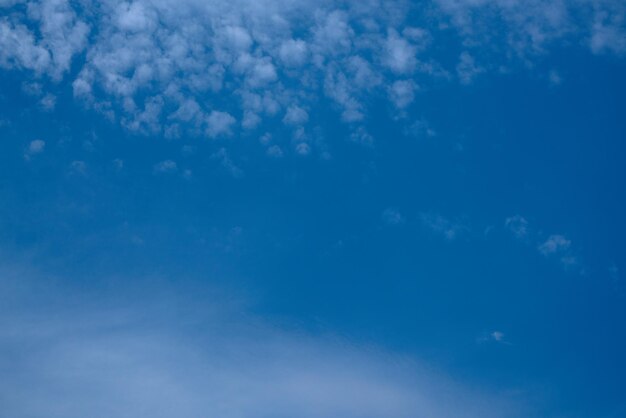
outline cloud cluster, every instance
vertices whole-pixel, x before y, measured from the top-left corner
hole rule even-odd
[[[71,85],[75,98],[132,131],[175,137],[185,134],[216,138],[258,128],[265,123],[280,123],[293,134],[292,148],[305,155],[313,145],[309,131],[316,118],[310,111],[322,102],[335,110],[341,120],[353,126],[355,132],[362,127],[372,98],[387,97],[398,113],[413,103],[418,87],[434,79],[455,79],[466,85],[491,68],[500,70],[512,59],[528,60],[562,39],[585,44],[595,53],[613,52],[619,54],[626,52],[625,3],[615,0],[437,0],[416,4],[402,0],[370,0],[361,2],[286,0],[206,0],[105,0],[100,2],[59,0],[0,1],[0,68],[30,71],[35,78]],[[431,51],[443,48],[457,59],[438,61]],[[55,107],[52,95],[41,104],[48,109]]]
[[[514,237],[527,243],[533,240],[539,241],[536,247],[539,253],[546,257],[550,258],[554,257],[559,259],[564,268],[568,269],[578,267],[581,274],[584,270],[580,269],[580,261],[573,251],[571,240],[560,234],[551,234],[546,238],[540,233],[530,226],[529,221],[520,215],[515,215],[505,219],[505,226]]]

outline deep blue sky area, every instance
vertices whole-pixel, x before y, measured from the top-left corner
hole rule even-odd
[[[0,418],[77,417],[371,418],[466,417],[626,417],[626,141],[626,6],[620,1],[475,1],[455,0],[364,2],[286,0],[184,1],[176,7],[170,0],[92,1],[41,0],[0,2],[0,315]]]

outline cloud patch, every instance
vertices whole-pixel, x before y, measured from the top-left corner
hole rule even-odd
[[[206,415],[228,418],[248,418],[272,416],[295,416],[307,418],[344,417],[348,418],[429,416],[435,418],[458,416],[471,417],[523,417],[522,407],[462,386],[406,357],[340,339],[283,330],[259,319],[242,314],[242,307],[225,305],[223,301],[232,299],[207,290],[185,291],[177,279],[175,289],[170,282],[160,280],[158,289],[152,281],[106,282],[100,292],[86,292],[75,287],[27,278],[23,270],[17,274],[4,272],[0,281],[0,367],[3,371],[0,390],[4,413],[16,418],[34,416],[74,418],[83,417],[194,417]]]

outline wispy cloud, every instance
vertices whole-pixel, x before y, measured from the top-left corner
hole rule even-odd
[[[519,215],[516,215],[505,219],[505,224],[506,228],[518,239],[523,239],[527,237],[529,233],[529,222],[523,217]]]
[[[478,343],[496,343],[506,345],[514,345],[508,341],[504,333],[500,331],[496,330],[484,335],[478,339]]]
[[[536,242],[536,248],[539,253],[548,258],[558,258],[565,269],[571,269],[576,268],[582,273],[584,270],[581,265],[579,258],[573,248],[571,240],[560,234],[550,234],[547,238],[541,233],[533,228],[530,224],[527,219],[520,215],[515,215],[505,219],[505,227],[514,237],[528,244],[532,245],[532,241]]]
[[[154,173],[172,173],[177,171],[178,167],[176,162],[171,160],[165,160],[155,164],[153,169]]]
[[[469,226],[461,221],[448,219],[439,214],[433,213],[421,213],[420,218],[423,225],[437,234],[441,235],[447,240],[452,241],[469,232]]]
[[[38,281],[24,276],[23,270],[18,276],[3,274],[0,283],[0,366],[4,372],[0,387],[3,413],[16,418],[31,416],[62,417],[196,417],[202,415],[239,418],[274,416],[371,418],[378,417],[511,417],[523,415],[518,404],[514,409],[505,401],[451,382],[448,378],[426,370],[408,358],[339,339],[282,330],[258,319],[240,314],[241,307],[225,305],[217,293],[186,292],[160,281],[157,288],[150,280],[132,285],[109,281],[105,287],[116,290],[86,293],[75,288],[50,285],[50,281]]]
[[[391,226],[397,226],[405,223],[405,218],[397,209],[393,208],[388,208],[383,211],[381,216],[384,223]]]
[[[31,141],[28,145],[28,146],[24,155],[25,160],[30,160],[31,157],[37,154],[40,154],[44,152],[46,144],[46,142],[40,139],[38,139]]]

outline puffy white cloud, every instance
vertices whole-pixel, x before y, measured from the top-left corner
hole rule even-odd
[[[500,342],[503,341],[504,337],[504,334],[501,332],[499,331],[495,331],[490,334],[494,341]]]
[[[281,61],[288,67],[296,67],[304,65],[308,56],[308,48],[306,42],[299,40],[289,39],[281,43],[279,50],[279,56]]]
[[[565,251],[569,249],[571,245],[571,241],[562,235],[555,234],[548,237],[546,241],[539,245],[538,250],[544,255],[549,255]]]
[[[233,0],[229,2],[189,0],[105,0],[101,1],[37,0],[18,5],[14,0],[4,0],[1,5],[9,12],[0,17],[0,68],[30,71],[39,81],[47,77],[54,82],[66,78],[72,85],[74,96],[86,105],[134,132],[172,137],[191,135],[220,136],[236,130],[234,118],[240,119],[242,129],[253,130],[263,125],[265,119],[280,118],[289,123],[289,107],[296,105],[311,113],[321,101],[330,100],[344,122],[353,125],[363,121],[373,100],[386,95],[399,110],[411,103],[417,85],[427,85],[429,77],[444,78],[455,71],[461,83],[470,83],[479,73],[489,71],[477,63],[476,57],[499,69],[515,56],[524,58],[544,52],[556,39],[577,40],[597,53],[623,53],[626,49],[624,26],[626,6],[618,0],[434,0],[426,6],[400,0],[353,2],[290,0]],[[436,61],[428,49],[442,44],[461,50],[458,62],[450,67]],[[408,14],[427,24],[418,28],[406,21]],[[228,109],[229,114],[217,112],[216,108]],[[52,99],[42,106],[51,110]]]
[[[546,240],[537,247],[538,251],[545,256],[558,258],[563,267],[567,270],[576,269],[580,274],[584,274],[584,269],[581,265],[579,258],[575,254],[571,247],[572,247],[572,242],[563,235],[555,234],[549,236]]]
[[[279,158],[283,156],[284,154],[280,146],[276,145],[269,146],[266,152],[268,156],[275,158]]]
[[[70,174],[82,176],[85,176],[87,173],[87,165],[84,161],[80,160],[75,160],[70,163]]]
[[[31,155],[42,153],[44,151],[46,143],[42,140],[41,139],[37,139],[30,142],[28,148],[28,153]]]
[[[226,135],[230,133],[232,127],[236,121],[229,113],[217,111],[212,111],[208,116],[206,120],[207,126],[206,131],[208,136],[214,138],[221,135]]]
[[[415,91],[417,87],[415,83],[411,80],[396,80],[391,86],[389,90],[389,95],[391,100],[397,108],[402,109],[406,107],[411,104],[414,100],[415,96]]]
[[[626,6],[623,2],[615,4],[607,1],[600,2],[596,5],[594,20],[591,32],[589,43],[591,50],[595,53],[599,53],[612,52],[620,55],[626,53]]]
[[[237,166],[231,158],[226,148],[222,147],[217,152],[212,155],[212,158],[220,162],[220,165],[225,169],[235,178],[240,178],[244,176],[243,170]]]
[[[18,24],[16,25],[4,18],[0,20],[0,66],[7,68],[15,68],[32,70],[37,73],[43,73],[48,70],[51,60],[49,50],[38,44],[33,35],[25,25]]]
[[[382,219],[387,225],[396,226],[400,225],[405,223],[405,218],[397,209],[393,208],[388,208],[383,211],[382,215]]]
[[[304,124],[308,121],[309,117],[308,113],[305,110],[298,106],[293,105],[288,108],[284,117],[283,122],[288,125],[300,125]]]
[[[305,156],[311,153],[311,148],[308,143],[303,142],[296,145],[295,150],[298,155]]]
[[[461,53],[456,69],[459,79],[462,84],[470,84],[477,75],[485,71],[483,68],[476,64],[475,59],[466,51]]]
[[[154,165],[154,172],[157,173],[171,173],[177,171],[178,167],[176,162],[171,160],[164,160]]]
[[[521,239],[525,238],[529,233],[529,224],[527,220],[523,217],[519,215],[514,216],[510,217],[505,220],[505,226],[516,238]]]
[[[463,223],[458,221],[454,221],[446,218],[441,215],[433,213],[421,213],[420,217],[423,225],[435,233],[442,236],[447,240],[452,241],[458,238],[469,231],[469,227]]]
[[[40,99],[39,103],[42,109],[46,111],[53,111],[56,105],[56,96],[52,94],[48,93],[47,93]]]
[[[410,73],[415,69],[417,62],[417,48],[402,37],[394,29],[390,29],[384,44],[383,57],[383,63],[395,73],[402,74]]]
[[[67,0],[47,0],[28,3],[24,17],[18,24],[14,19],[0,18],[0,66],[7,68],[17,67],[33,71],[37,74],[47,74],[54,79],[58,80],[68,71],[73,58],[86,47],[89,28],[87,24],[79,19],[76,12]],[[34,22],[37,28],[37,32],[33,32],[25,23]],[[16,2],[9,2],[5,7],[10,6]]]

